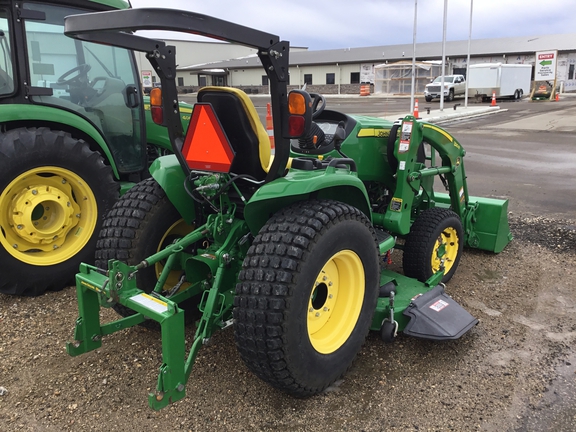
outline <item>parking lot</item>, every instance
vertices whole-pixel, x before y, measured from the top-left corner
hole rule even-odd
[[[509,199],[510,221],[515,240],[498,255],[467,249],[457,273],[447,286],[447,292],[481,321],[478,326],[460,340],[442,343],[425,341],[400,335],[393,344],[384,345],[377,334],[371,334],[347,377],[322,394],[308,399],[296,399],[274,390],[250,373],[237,354],[231,329],[217,334],[210,345],[201,350],[187,388],[187,398],[157,413],[148,409],[146,393],[154,387],[162,351],[158,333],[138,327],[106,337],[102,348],[76,358],[68,357],[63,346],[71,337],[77,310],[74,287],[35,298],[0,297],[0,385],[9,392],[0,397],[0,431],[166,430],[219,431],[267,430],[282,431],[445,431],[576,431],[576,175],[576,97],[567,97],[558,102],[500,101],[501,112],[483,117],[452,120],[441,125],[457,138],[467,152],[465,159],[470,194]],[[408,111],[409,99],[374,97],[328,97],[328,108],[350,113],[392,117]],[[266,96],[253,97],[259,115],[265,115]],[[392,255],[393,265],[400,263],[399,252]],[[437,111],[438,101],[428,104]]]

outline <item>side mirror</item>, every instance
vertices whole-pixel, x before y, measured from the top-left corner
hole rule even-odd
[[[310,129],[312,121],[312,100],[310,96],[306,91],[300,90],[292,90],[288,96],[288,136],[285,138],[299,138],[307,135]]]

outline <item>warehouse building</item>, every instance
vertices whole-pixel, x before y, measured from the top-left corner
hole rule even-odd
[[[375,88],[385,92],[388,88],[394,93],[411,93],[411,83],[412,44],[321,50],[310,50],[300,47],[291,47],[290,56],[289,86],[296,89],[307,83],[307,90],[327,94],[358,94],[362,83],[374,83],[376,70],[386,70],[385,65],[396,64],[410,65],[392,79],[397,80],[392,87],[381,84]],[[268,82],[254,49],[224,43],[181,41],[166,41],[177,46],[177,83],[181,91],[194,91],[205,85],[226,85],[240,88],[250,93],[268,93]],[[561,34],[529,37],[523,36],[504,38],[471,40],[470,64],[484,63],[535,64],[536,52],[554,50],[558,52],[556,72],[557,82],[563,92],[576,91],[576,34]],[[442,59],[442,42],[416,44],[416,57],[418,65],[416,92],[422,92],[425,84],[433,77],[438,69],[431,67]],[[446,74],[466,74],[466,64],[468,49],[468,40],[446,42]]]

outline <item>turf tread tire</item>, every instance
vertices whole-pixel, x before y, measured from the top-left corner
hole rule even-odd
[[[459,246],[458,252],[455,260],[449,272],[445,274],[442,280],[444,283],[451,279],[457,269],[462,253],[464,240],[462,225],[459,217],[454,211],[444,208],[435,207],[427,209],[420,214],[414,222],[406,239],[404,247],[403,258],[403,269],[406,276],[412,277],[424,282],[433,275],[431,263],[431,255],[436,240],[442,231],[448,226],[452,226],[456,231],[458,236]]]
[[[234,331],[237,348],[244,362],[253,373],[272,386],[296,397],[307,397],[321,392],[345,374],[352,364],[367,335],[377,300],[380,267],[378,245],[375,231],[366,216],[356,208],[336,201],[316,201],[312,200],[296,204],[276,213],[259,232],[249,249],[239,276],[234,304]],[[363,262],[366,281],[364,303],[355,327],[351,335],[337,351],[324,355],[314,351],[307,336],[306,321],[292,319],[303,304],[307,304],[310,295],[303,287],[298,291],[298,282],[304,287],[313,285],[305,275],[317,275],[322,266],[312,271],[308,270],[315,254],[323,253],[319,245],[326,245],[325,238],[334,233],[339,225],[358,233],[364,250],[358,253]],[[298,333],[301,337],[298,344]]]
[[[107,269],[109,260],[119,260],[134,266],[156,252],[161,239],[172,224],[182,218],[161,187],[153,178],[148,178],[137,184],[118,200],[105,219],[96,248],[96,266],[102,269]],[[136,275],[137,287],[148,293],[154,289],[157,279],[154,265],[138,271]],[[185,319],[188,324],[199,317],[196,308],[199,299],[196,296],[184,301],[180,306],[185,310]],[[128,316],[135,313],[131,310],[117,303],[113,308],[122,316]],[[157,322],[146,320],[142,325],[149,328],[158,329]]]

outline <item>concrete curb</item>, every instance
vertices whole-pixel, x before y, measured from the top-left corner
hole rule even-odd
[[[421,112],[419,119],[432,123],[440,124],[441,123],[457,119],[474,118],[508,111],[508,109],[501,109],[499,106],[491,107],[466,108],[462,108],[453,112],[447,111],[441,112],[437,111],[422,115]],[[400,118],[404,118],[409,113],[399,113],[399,114],[380,117],[381,118],[392,121],[396,121]]]

